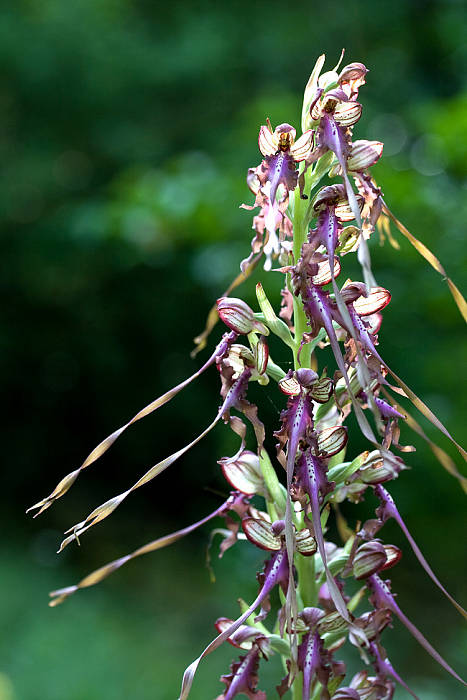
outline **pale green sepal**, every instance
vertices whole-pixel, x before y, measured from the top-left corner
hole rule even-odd
[[[272,379],[278,383],[286,374],[282,369],[269,358],[268,363],[266,370],[266,374]]]
[[[295,347],[294,341],[292,337],[289,329],[285,322],[278,318],[273,309],[260,282],[256,287],[256,294],[263,316],[261,317],[255,314],[255,317],[264,322],[270,330],[270,331],[276,335],[291,348]]]
[[[354,594],[350,600],[347,605],[349,611],[353,613],[356,609],[362,600],[366,597],[367,589],[365,585]]]
[[[270,644],[272,649],[279,654],[287,658],[290,657],[290,646],[287,640],[282,638],[278,635],[274,634],[268,635],[268,640]]]
[[[342,450],[331,457],[328,464],[328,469],[331,468],[337,464],[340,464],[345,457],[346,451],[346,445]]]
[[[275,470],[271,462],[268,454],[264,448],[262,448],[259,458],[260,458],[260,465],[267,491],[269,495],[269,500],[273,502],[279,516],[280,517],[284,517],[286,509],[286,499],[287,501],[286,491],[284,487],[279,481]]]
[[[323,53],[317,60],[309,79],[305,88],[301,122],[302,132],[308,131],[312,123],[310,112],[310,106],[318,86],[318,79],[325,61],[325,56]]]
[[[329,481],[335,481],[336,485],[344,483],[349,478],[359,469],[360,469],[368,455],[367,451],[358,455],[352,462],[345,462],[336,465],[330,469],[327,474]]]

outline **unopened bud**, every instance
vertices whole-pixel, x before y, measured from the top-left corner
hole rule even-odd
[[[386,569],[390,568],[394,566],[398,563],[402,556],[402,552],[399,548],[394,545],[386,545],[385,543],[384,547],[386,554],[387,558],[387,562],[381,569]]]
[[[254,352],[255,364],[257,372],[261,375],[265,373],[267,368],[269,356],[269,350],[267,342],[265,336],[261,335],[257,343],[254,347]]]
[[[370,453],[367,459],[362,466],[361,471],[360,478],[364,483],[374,485],[396,478],[401,470],[405,468],[403,461],[399,457],[392,456],[391,459],[385,458],[378,449]]]
[[[353,573],[356,579],[359,580],[366,578],[382,569],[387,561],[387,557],[383,544],[374,540],[361,545],[358,549],[355,556],[353,566]]]
[[[240,334],[247,334],[253,331],[259,332],[264,335],[269,335],[269,330],[265,325],[256,319],[253,311],[242,299],[227,297],[223,297],[217,300],[217,308],[219,316],[226,325],[234,331]]]
[[[358,91],[360,86],[365,84],[366,73],[369,71],[363,63],[355,62],[344,66],[336,80],[349,99],[354,98],[358,96]]]

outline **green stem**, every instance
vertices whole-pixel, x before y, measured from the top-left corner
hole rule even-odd
[[[315,560],[314,556],[309,557],[299,556],[297,558],[296,565],[298,577],[298,589],[304,605],[306,607],[314,607],[317,603],[317,593],[315,565]]]
[[[302,693],[303,689],[302,682],[302,675],[300,672],[295,678],[291,687],[292,695],[292,700],[302,700]]]
[[[307,237],[307,215],[308,201],[301,199],[299,186],[297,187],[294,194],[293,239],[293,248],[294,264],[297,263],[301,253],[301,248]],[[303,334],[307,331],[307,319],[303,307],[301,297],[293,296],[294,319],[295,335],[294,362],[294,368],[305,367],[310,367],[311,350],[305,345],[302,349],[299,363],[298,354]],[[299,171],[303,171],[303,163]]]

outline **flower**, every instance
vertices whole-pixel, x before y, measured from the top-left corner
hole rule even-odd
[[[265,224],[270,237],[274,238],[277,227],[277,216],[279,212],[279,207],[276,197],[279,185],[283,185],[285,189],[284,200],[288,200],[289,191],[294,190],[297,185],[298,175],[296,164],[306,160],[312,152],[313,144],[313,131],[309,130],[296,140],[296,130],[288,123],[281,124],[273,131],[270,123],[260,127],[258,141],[259,149],[264,157],[262,168],[263,173],[262,177],[263,191],[266,191],[265,184],[269,185],[267,192],[269,203],[269,207],[265,217]]]

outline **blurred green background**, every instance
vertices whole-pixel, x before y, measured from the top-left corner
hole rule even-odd
[[[213,620],[219,615],[236,616],[236,598],[252,599],[262,556],[241,544],[214,563],[217,583],[211,584],[204,564],[209,526],[176,546],[130,564],[98,587],[80,593],[53,611],[47,607],[47,591],[76,582],[92,569],[156,537],[188,524],[214,509],[226,491],[216,459],[236,449],[230,431],[221,426],[156,481],[132,495],[112,517],[83,537],[82,545],[55,555],[63,530],[82,519],[93,507],[128,487],[147,467],[192,439],[211,419],[219,403],[217,378],[213,369],[167,406],[126,433],[101,461],[85,472],[69,494],[35,522],[23,511],[51,491],[60,477],[77,467],[93,446],[152,399],[193,372],[208,354],[191,359],[192,339],[203,327],[206,311],[231,280],[250,248],[251,216],[237,205],[252,198],[245,184],[246,169],[258,163],[257,132],[265,117],[298,125],[302,91],[317,56],[326,51],[330,69],[346,46],[346,61],[363,61],[371,70],[361,96],[365,111],[355,130],[356,137],[384,140],[386,155],[373,171],[394,211],[440,258],[450,276],[463,288],[465,264],[467,125],[467,9],[464,0],[300,3],[260,2],[162,2],[119,0],[19,0],[3,4],[0,17],[1,286],[3,301],[1,348],[4,412],[0,620],[0,700],[172,700],[177,697],[182,671],[214,635]],[[444,282],[397,233],[401,251],[370,242],[376,278],[394,294],[379,337],[383,355],[462,441],[465,416],[465,337],[463,323]],[[442,469],[421,441],[405,429],[401,438],[418,448],[407,460],[412,468],[390,487],[413,534],[449,591],[465,601],[465,501],[457,482]],[[395,526],[387,524],[382,535],[403,548],[406,556],[391,576],[399,604],[459,672],[466,657],[466,632],[458,615],[424,575]],[[460,689],[396,622],[383,639],[395,667],[424,700],[465,697]],[[193,700],[207,700],[223,692],[217,678],[228,669],[233,650],[229,646],[203,662],[192,692]],[[284,401],[275,388],[265,390],[260,415],[276,430]],[[274,297],[280,280],[261,271],[239,293],[252,303],[254,284],[260,278]],[[281,671],[276,658],[264,665],[259,687],[272,691]],[[352,525],[375,505],[369,496],[366,505],[345,509]],[[446,440],[421,418],[426,432],[460,462]],[[366,447],[354,432],[352,454]],[[287,355],[274,357],[287,369]],[[409,697],[398,688],[396,700]]]

